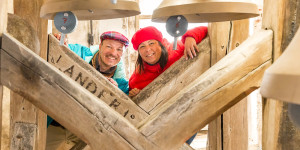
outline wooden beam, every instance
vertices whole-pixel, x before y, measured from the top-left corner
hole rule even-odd
[[[102,100],[124,117],[135,126],[139,123],[144,119],[149,116],[146,112],[134,103],[130,98],[117,88],[109,82],[101,74],[88,64],[82,59],[66,47],[64,46],[60,46],[58,41],[53,35],[49,35],[49,63],[57,68],[89,91]],[[187,150],[189,148],[185,143],[182,148]],[[90,86],[88,87],[89,83],[94,83],[92,89]],[[80,146],[84,143],[80,142],[82,143],[77,146]],[[72,72],[70,69],[72,66]]]
[[[5,86],[2,87],[3,91],[2,108],[2,116],[3,118],[2,123],[2,127],[1,132],[2,130],[1,141],[1,150],[11,149],[10,148],[10,140],[11,142],[10,135],[11,135],[10,131],[10,103],[11,95],[12,91]],[[0,71],[1,73],[1,69]]]
[[[200,51],[195,58],[190,60],[186,61],[183,57],[176,62],[161,75],[152,82],[147,86],[135,97],[133,99],[138,105],[151,114],[151,113],[164,104],[174,95],[182,90],[186,86],[191,83],[205,71],[209,68],[210,64],[210,42],[207,36],[198,46]]]
[[[288,103],[276,100],[268,99],[263,100],[263,118],[262,149],[300,149],[300,131],[298,127],[293,124],[288,116]],[[298,0],[280,0],[276,1],[268,0],[264,0],[264,12],[263,17],[262,28],[266,28],[274,30],[273,55],[273,60],[276,61],[277,59],[288,45],[290,43],[300,24],[300,5]]]
[[[38,109],[33,105],[22,97],[17,94],[12,92],[11,95],[11,104],[10,108],[11,112],[11,121],[10,126],[11,138],[15,136],[14,134],[18,134],[17,128],[15,127],[16,123],[21,122],[25,124],[32,124],[32,126],[37,125],[34,131],[38,132],[32,140],[36,140],[30,144],[36,144],[31,146],[37,149],[45,149],[46,139],[46,114]],[[40,23],[38,19],[31,16],[27,18],[29,16],[22,17],[12,14],[8,14],[8,21],[7,32],[23,43],[27,46],[37,54],[39,54],[41,49],[40,46],[40,41],[44,41],[37,36],[36,25],[35,28],[31,24],[37,24],[43,28],[47,28],[47,23],[44,27],[41,21]],[[30,17],[31,22],[27,21]],[[14,1],[14,4],[18,2],[19,1]],[[30,11],[38,11],[34,9]],[[26,6],[21,6],[26,8],[27,4]],[[15,8],[19,8],[16,5]],[[15,146],[11,145],[13,147],[19,147]],[[43,39],[46,40],[48,39]]]
[[[269,29],[273,30],[274,34],[273,47],[273,62],[281,55],[282,51],[282,47],[283,30],[285,18],[285,10],[286,8],[290,9],[286,5],[287,1],[283,0],[274,1],[270,0],[264,0],[264,6],[263,10],[264,10],[262,21],[262,29]],[[262,113],[263,111],[262,130],[262,149],[268,149],[273,150],[278,149],[279,141],[278,142],[279,137],[281,117],[281,114],[283,110],[283,102],[275,100],[267,99],[263,99],[263,108]]]
[[[0,3],[0,21],[1,19],[0,24],[0,41],[2,37],[2,33],[6,31],[7,21],[7,15],[8,9],[7,11],[8,5],[8,0],[1,0]],[[1,76],[0,79],[0,107],[1,105],[0,110],[0,135],[2,135],[2,114],[3,108],[2,110],[3,94],[3,87],[1,83]],[[1,146],[2,140],[1,139],[3,138],[0,138],[0,148],[1,150]],[[0,49],[1,47],[1,40],[0,42]],[[0,60],[1,62],[1,57]]]
[[[133,125],[102,101],[100,101],[93,95],[64,74],[40,58],[11,36],[5,34],[3,37],[3,46],[1,50],[1,76],[7,78],[1,81],[3,85],[7,86],[12,90],[23,96],[36,106],[51,116],[69,130],[87,143],[94,149],[96,149],[100,147],[104,149],[159,149],[157,146],[147,140]]]
[[[6,31],[7,23],[7,14],[9,10],[8,11],[9,6],[8,8],[9,4],[8,6],[9,1],[7,0],[1,0],[0,3],[0,20],[1,18],[0,27],[0,38],[2,35],[2,33]],[[1,47],[1,43],[0,45]]]
[[[225,21],[227,22],[219,22],[209,23],[208,26],[208,34],[211,40],[211,59],[210,61],[212,66],[218,62],[220,60],[227,54],[228,50],[227,50],[229,46],[228,46],[230,38],[231,26],[231,22],[229,21]],[[223,146],[223,133],[222,128],[223,130],[222,123],[222,115],[221,115],[212,121],[208,124],[208,140],[207,149],[210,150],[221,150]]]
[[[68,48],[64,46],[59,45],[59,41],[52,35],[49,35],[49,58],[48,62],[57,68],[89,91],[100,99],[101,99],[111,107],[123,116],[133,124],[136,125],[141,121],[149,115],[146,112],[135,104],[127,95],[111,83],[100,73],[73,52]]]
[[[15,150],[18,149],[34,149],[35,142],[40,142],[35,140],[36,135],[37,127],[35,124],[29,123],[15,123],[14,127],[15,129],[13,130],[17,133],[14,133],[11,141],[11,149]]]
[[[140,131],[150,140],[165,149],[173,149],[180,146],[186,140],[196,132],[199,128],[203,127],[222,113],[259,87],[264,70],[271,65],[272,36],[273,37],[272,31],[268,30],[261,30],[238,47],[238,48],[221,60],[215,65],[200,76],[192,83],[183,89],[173,97],[160,109],[155,112],[146,120],[141,123]]]
[[[36,0],[28,1],[18,0],[14,0],[13,3],[14,10],[14,14],[17,15],[23,19],[27,21],[27,22],[35,31],[35,35],[37,35],[37,38],[38,42],[36,43],[38,47],[37,54],[44,59],[47,59],[47,32],[48,20],[40,18],[40,9],[44,1],[45,0]],[[23,115],[31,110],[36,114],[31,116],[33,117],[31,118],[35,119],[33,123],[37,128],[36,133],[37,131],[36,137],[33,139],[37,140],[33,143],[35,144],[34,148],[37,149],[45,149],[46,143],[46,126],[47,128],[46,121],[46,115],[43,111],[39,110],[32,105],[33,104],[28,104],[28,102],[22,102],[23,106],[21,105],[20,104],[20,108],[26,108],[28,106],[33,109],[27,109],[27,111],[18,111],[18,113],[23,113]],[[29,35],[27,36],[22,34],[18,34],[25,36],[22,38],[25,38],[30,39],[33,35]],[[13,119],[19,119],[14,121],[17,121],[24,122],[23,118],[15,118]],[[30,113],[26,114],[30,116]],[[14,100],[17,101],[17,99]],[[20,96],[15,96],[18,97]],[[16,103],[18,102],[13,102]]]
[[[237,150],[248,149],[248,113],[247,97],[243,99],[231,108],[225,112],[223,114],[223,150]],[[228,52],[230,53],[231,52],[241,45],[249,36],[249,19],[246,19],[242,20],[232,21],[231,37],[229,41],[229,46]]]

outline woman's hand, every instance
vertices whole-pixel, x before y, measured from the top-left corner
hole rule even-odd
[[[185,41],[184,45],[185,44],[184,56],[187,61],[188,59],[188,57],[193,58],[195,55],[196,57],[196,51],[199,52],[199,51],[196,41],[193,37],[186,37]]]
[[[139,89],[135,88],[129,91],[129,97],[131,97],[131,98],[137,95],[140,91]]]
[[[114,85],[118,87],[118,83],[114,80],[113,79],[108,77],[107,79]]]

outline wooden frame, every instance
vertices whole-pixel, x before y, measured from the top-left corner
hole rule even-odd
[[[3,45],[1,51],[1,76],[6,78],[2,83],[14,91],[25,97],[32,103],[44,111],[71,131],[77,135],[94,149],[100,146],[107,149],[112,145],[117,149],[170,149],[179,148],[196,130],[205,125],[219,114],[228,109],[251,91],[259,86],[260,80],[264,70],[271,64],[271,55],[272,31],[260,31],[241,45],[231,54],[200,76],[192,83],[186,87],[179,93],[175,95],[166,103],[141,122],[139,127],[137,128],[127,121],[124,117],[117,113],[105,103],[99,100],[92,94],[65,75],[31,52],[20,43],[8,35],[3,36]],[[192,118],[200,114],[204,115],[201,119],[194,122]],[[216,101],[221,95],[228,98],[222,101]],[[214,109],[203,112],[206,107]],[[242,73],[240,68],[246,68]],[[262,56],[257,60],[257,55]],[[237,75],[232,79],[232,74]],[[248,81],[253,79],[255,82]],[[232,90],[236,92],[227,91]]]

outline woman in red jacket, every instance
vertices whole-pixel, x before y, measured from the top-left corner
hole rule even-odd
[[[138,58],[136,64],[136,68],[134,72],[131,76],[129,80],[129,96],[133,97],[139,93],[140,91],[168,68],[175,62],[183,56],[188,60],[188,57],[193,58],[196,54],[195,50],[199,52],[197,44],[201,42],[203,38],[205,38],[207,34],[207,27],[198,27],[187,31],[182,37],[181,41],[177,41],[177,50],[172,50],[172,43],[170,43],[165,39],[163,39],[162,33],[154,27],[151,26],[140,29],[134,35],[132,39],[133,48],[138,51]]]

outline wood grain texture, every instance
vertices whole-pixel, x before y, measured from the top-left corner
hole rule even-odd
[[[8,4],[8,0],[1,0],[0,3],[0,20],[1,18],[0,27],[0,37],[1,37],[3,32],[6,32],[7,23],[7,19],[8,7],[9,9]],[[1,46],[1,41],[0,43],[0,48]]]
[[[141,124],[140,131],[153,142],[165,149],[171,149],[179,146],[199,129],[207,124],[247,95],[254,90],[259,87],[264,70],[271,65],[272,36],[273,37],[272,31],[268,30],[261,30],[242,44],[235,50],[204,73],[192,83],[183,89],[166,103],[163,107],[155,112],[146,120]],[[202,119],[195,120],[196,117]]]
[[[14,129],[14,124],[17,122],[23,122],[37,124],[37,131],[38,133],[34,139],[37,142],[32,142],[37,145],[34,146],[35,149],[44,149],[46,142],[46,114],[39,110],[33,105],[22,97],[15,93],[12,93],[11,100],[11,119],[12,117],[11,127],[12,133],[17,133],[13,131]],[[7,32],[9,33],[21,42],[32,50],[37,54],[39,54],[41,49],[40,46],[40,41],[44,40],[39,38],[37,34],[40,32],[36,30],[38,26],[33,26],[34,23],[42,28],[47,28],[47,24],[44,26],[42,26],[42,22],[36,22],[41,20],[32,16],[24,15],[25,13],[17,12],[18,15],[12,14],[8,14],[8,21]],[[14,1],[14,8],[17,9],[21,5],[16,5],[16,3],[21,2],[17,0],[18,1]],[[27,5],[22,5],[22,9],[28,7],[30,3],[25,4]],[[34,12],[39,11],[34,8],[29,10]],[[35,1],[31,1],[32,3],[37,2]],[[43,39],[46,41],[48,39]],[[17,15],[23,16],[21,17]],[[25,3],[27,2],[22,2]],[[10,135],[13,136],[15,135]]]
[[[2,33],[6,30],[7,22],[7,8],[8,4],[6,0],[2,0],[1,2],[0,0],[0,21],[1,19],[0,26],[0,49],[1,47],[1,43]],[[3,92],[3,87],[1,83],[1,75],[0,78],[0,107],[1,105],[0,114],[0,135],[2,135],[2,108]],[[0,140],[0,147],[1,149],[1,144],[2,142],[0,138]],[[1,62],[1,57],[0,60]]]
[[[28,100],[42,110],[51,116],[69,130],[87,143],[94,149],[101,147],[104,149],[110,149],[112,146],[116,149],[158,149],[158,147],[151,143],[128,121],[102,101],[100,101],[93,95],[64,74],[59,71],[33,53],[27,48],[9,35],[4,35],[3,40],[4,44],[1,51],[1,77],[7,77],[7,80],[1,82]]]
[[[262,129],[262,149],[274,150],[295,149],[299,149],[300,147],[299,140],[300,142],[300,130],[292,124],[290,120],[287,115],[287,104],[281,101],[269,99],[265,99],[263,102],[263,124]],[[274,30],[273,53],[273,61],[276,61],[290,42],[299,26],[300,8],[299,10],[300,5],[297,0],[280,0],[276,1],[268,0],[264,0],[264,11],[262,23],[262,28],[266,28]]]
[[[13,1],[14,9],[14,14],[18,15],[20,17],[28,22],[30,26],[34,29],[36,35],[37,35],[39,42],[39,47],[40,49],[38,55],[44,59],[47,59],[47,52],[48,36],[47,32],[48,20],[44,19],[40,17],[40,9],[45,0],[33,0],[29,1],[21,0],[15,0]]]
[[[11,136],[10,129],[10,99],[12,91],[5,86],[2,86],[3,91],[2,108],[2,124],[1,133],[2,131],[1,140],[1,150],[4,149],[2,150],[10,149],[10,140],[11,142],[10,134]]]
[[[176,62],[147,86],[133,99],[138,105],[151,114],[151,113],[168,101],[174,95],[179,92],[186,86],[192,82],[210,67],[210,42],[207,36],[198,46],[200,51],[195,58],[187,60],[186,61],[183,57]]]
[[[210,36],[211,42],[211,67],[215,64],[225,56],[228,52],[229,42],[230,38],[231,26],[231,22],[227,21],[225,22],[219,22],[209,23],[208,28],[208,35]],[[220,116],[216,118],[216,120],[211,121],[208,126],[208,140],[207,149],[210,150],[218,150],[222,149],[223,145],[223,139],[222,134],[223,136],[222,125],[222,115],[220,115]]]
[[[228,44],[229,44],[228,42],[230,37],[231,23],[228,21],[224,22],[220,22],[210,23],[208,25],[208,34],[210,38],[211,48],[211,66],[212,66],[218,62],[220,60],[227,54]]]
[[[35,0],[29,1],[19,0],[15,0],[13,1],[14,9],[14,14],[19,16],[23,19],[26,20],[29,25],[34,29],[34,33],[28,36],[29,35],[23,35],[22,39],[23,38],[28,38],[32,40],[31,42],[37,44],[37,50],[35,50],[38,55],[44,59],[47,59],[47,46],[48,42],[47,31],[48,20],[40,18],[40,9],[42,5],[44,2],[44,0]],[[37,132],[36,136],[35,149],[44,149],[46,144],[46,114],[42,111],[38,109],[36,111],[36,118],[35,122],[37,123]],[[39,41],[35,43],[33,36],[37,36],[37,41]],[[23,29],[25,28],[21,28],[22,32],[18,32],[21,33],[25,33]],[[30,104],[26,104],[25,106],[32,105]],[[22,34],[18,34],[19,36],[21,35],[22,37]],[[15,23],[14,26],[16,25]],[[30,43],[29,41],[28,44]]]
[[[49,58],[48,62],[57,68],[78,83],[83,87],[102,100],[132,123],[132,124],[137,125],[141,121],[149,115],[146,112],[138,106],[123,92],[118,88],[112,84],[100,73],[73,52],[68,48],[64,46],[59,45],[59,41],[52,35],[49,35]]]
[[[245,98],[225,112],[223,114],[223,149],[226,150],[237,150],[248,149],[248,125],[247,102],[247,98]],[[230,53],[231,52],[238,47],[248,38],[249,34],[249,19],[243,19],[245,20],[232,21],[231,37],[229,41],[229,47],[228,52]]]
[[[285,12],[286,2],[288,1],[282,0],[275,1],[269,0],[264,0],[264,6],[263,10],[264,10],[262,21],[262,28],[268,29],[272,29],[274,33],[273,48],[273,61],[275,60],[281,55],[282,51],[281,47],[282,43],[283,29],[285,18]],[[262,149],[266,149],[273,150],[277,149],[278,143],[279,133],[280,127],[279,122],[280,124],[281,115],[283,104],[283,102],[269,99],[265,99],[263,103],[263,112],[262,135]]]
[[[12,133],[13,136],[11,142],[11,149],[16,150],[34,150],[35,142],[40,142],[35,140],[37,130],[37,126],[36,124],[26,123],[15,123],[14,126],[14,133]]]

